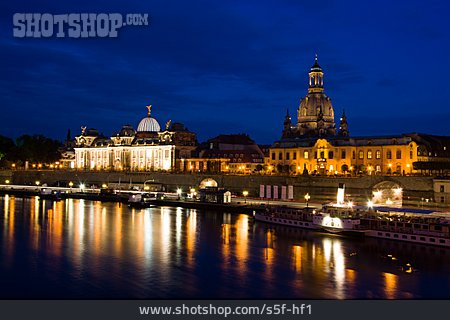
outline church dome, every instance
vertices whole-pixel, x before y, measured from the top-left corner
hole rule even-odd
[[[159,124],[158,121],[150,116],[151,108],[151,106],[147,106],[148,110],[148,114],[147,117],[143,118],[138,125],[137,130],[137,132],[159,132],[161,129]]]

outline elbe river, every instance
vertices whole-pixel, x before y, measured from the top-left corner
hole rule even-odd
[[[376,239],[351,238],[257,222],[249,215],[166,207],[157,207],[145,209],[131,209],[122,204],[71,199],[55,202],[37,197],[19,198],[5,196],[0,198],[0,299],[124,299],[183,298],[210,299],[219,298],[366,299],[450,299],[450,249]]]

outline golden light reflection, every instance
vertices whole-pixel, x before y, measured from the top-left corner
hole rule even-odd
[[[236,257],[238,261],[239,265],[240,272],[246,272],[246,262],[248,254],[248,215],[240,215],[236,223]]]
[[[383,273],[384,283],[384,289],[385,295],[387,299],[395,299],[395,295],[397,290],[398,282],[398,276],[394,274],[390,273]]]
[[[116,253],[119,254],[121,253],[122,243],[122,222],[123,208],[121,203],[116,203],[115,213],[114,226],[114,248]]]
[[[356,276],[356,271],[352,269],[346,269],[346,279],[347,283],[351,285],[355,284]]]
[[[221,225],[222,229],[222,243],[228,245],[230,244],[231,229],[231,225],[229,224],[223,224]]]
[[[267,270],[267,274],[271,272],[271,268],[274,262],[274,241],[275,237],[273,232],[271,229],[267,229],[265,233],[265,239],[266,245],[264,251],[265,258]]]
[[[302,247],[299,245],[294,245],[292,248],[292,256],[294,268],[296,271],[300,272],[302,267]]]
[[[7,241],[4,242],[7,243],[7,250],[12,256],[14,245],[14,240],[15,218],[15,197],[13,197],[5,196],[5,219],[6,223],[5,228],[7,228]]]
[[[196,210],[192,209],[189,212],[189,216],[186,223],[186,229],[187,235],[186,242],[187,258],[188,256],[187,262],[189,265],[193,263],[193,258],[195,250],[195,241],[196,233],[197,215]]]

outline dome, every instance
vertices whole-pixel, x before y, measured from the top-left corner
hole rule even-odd
[[[147,106],[146,106],[148,110],[148,114],[147,117],[143,118],[140,122],[137,128],[137,132],[159,132],[161,129],[159,124],[158,121],[150,116],[151,112],[151,105]]]
[[[160,126],[156,119],[155,119],[151,117],[144,117],[140,122],[137,128],[137,132],[159,132],[160,130]]]

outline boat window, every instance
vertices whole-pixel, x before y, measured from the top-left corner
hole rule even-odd
[[[411,236],[411,238],[412,240],[416,240],[416,236]]]
[[[394,234],[394,238],[398,238],[398,234]]]
[[[445,240],[444,239],[440,239],[439,241],[441,244],[445,243]]]
[[[420,239],[421,241],[425,241],[425,237],[420,237]]]
[[[430,238],[429,241],[431,242],[435,242],[435,239],[434,238]]]
[[[407,239],[407,236],[406,235],[402,235],[402,239]]]
[[[388,237],[390,237],[390,233],[386,233],[384,234]]]
[[[443,230],[442,229],[442,227],[438,225],[435,225],[434,228],[434,230],[439,231]]]
[[[418,224],[414,224],[414,228],[420,229],[422,227]]]

